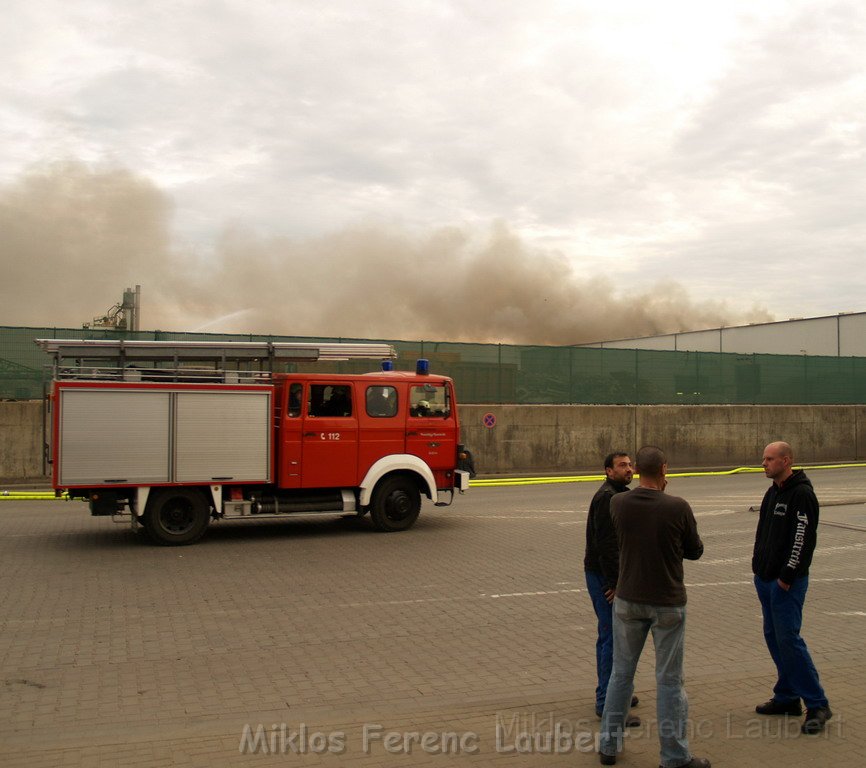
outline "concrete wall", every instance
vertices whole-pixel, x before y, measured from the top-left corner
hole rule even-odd
[[[537,473],[597,470],[605,453],[618,448],[634,453],[641,445],[656,444],[666,451],[672,468],[757,465],[765,444],[781,438],[793,444],[797,460],[804,463],[846,461],[866,458],[866,406],[600,406],[548,405],[497,406],[469,405],[460,407],[463,441],[473,452],[479,473]],[[42,469],[42,403],[38,401],[0,402],[0,482],[40,478]],[[494,427],[484,426],[487,415],[493,415]]]
[[[35,478],[42,477],[42,401],[2,401],[0,405],[0,480],[4,481]]]
[[[461,406],[462,440],[475,455],[476,469],[482,473],[566,472],[598,468],[604,455],[617,448],[634,453],[641,445],[654,444],[666,451],[672,468],[758,465],[765,444],[782,438],[793,445],[797,461],[804,463],[846,461],[866,458],[866,406],[470,406]],[[485,427],[483,418],[490,413],[495,419],[495,427]]]

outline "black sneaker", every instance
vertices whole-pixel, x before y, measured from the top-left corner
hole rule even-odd
[[[689,762],[677,767],[680,768],[711,768],[711,764],[709,760],[705,758],[699,758],[693,757]],[[659,768],[664,768],[663,766],[659,766]]]
[[[758,714],[767,715],[779,715],[800,716],[802,712],[800,701],[798,700],[786,703],[771,699],[763,704],[756,706],[755,710]]]
[[[609,755],[600,752],[599,755],[601,765],[616,765],[616,755]]]
[[[805,734],[816,734],[823,731],[828,720],[832,718],[832,713],[829,707],[825,707],[807,708],[806,717],[801,727],[801,732]]]

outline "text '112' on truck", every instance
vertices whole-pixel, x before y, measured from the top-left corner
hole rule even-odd
[[[388,344],[87,340],[40,339],[35,342],[52,357],[52,384],[47,397],[46,452],[56,492],[89,501],[91,514],[129,520],[134,530],[144,530],[157,545],[188,545],[200,539],[213,519],[249,520],[300,514],[366,515],[378,531],[403,531],[415,523],[425,496],[441,507],[451,504],[455,491],[464,492],[474,471],[471,456],[461,444],[454,384],[450,378],[429,373],[426,360],[419,360],[415,371],[393,371],[394,349]],[[289,364],[360,359],[382,360],[378,373],[346,374],[277,372]]]

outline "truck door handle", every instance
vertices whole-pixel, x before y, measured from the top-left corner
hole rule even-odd
[[[411,431],[413,432],[407,432],[407,436],[417,436],[420,434],[417,432]]]
[[[315,432],[305,432],[304,435],[304,437],[314,437],[318,434]]]

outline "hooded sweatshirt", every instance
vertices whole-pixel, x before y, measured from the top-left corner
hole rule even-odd
[[[752,568],[755,575],[766,581],[779,579],[786,584],[792,584],[797,577],[807,576],[816,544],[816,537],[819,514],[819,506],[811,482],[802,470],[795,470],[792,475],[779,486],[774,482],[766,493],[761,505],[752,562]]]

